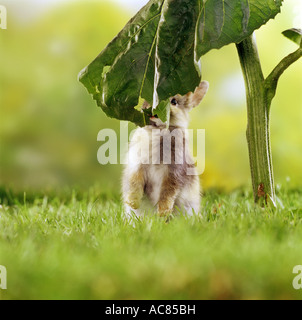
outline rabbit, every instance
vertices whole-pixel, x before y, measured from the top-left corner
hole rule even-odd
[[[141,216],[150,211],[157,214],[162,217],[168,217],[172,214],[174,215],[181,212],[190,216],[199,212],[201,196],[199,177],[193,160],[189,152],[188,141],[185,132],[189,124],[189,112],[201,102],[208,90],[210,84],[206,81],[202,81],[199,86],[195,89],[194,93],[190,92],[183,96],[176,95],[170,99],[170,117],[169,128],[156,116],[150,116],[150,123],[144,127],[136,129],[130,140],[128,155],[128,163],[125,167],[122,180],[122,192],[126,218],[131,218],[133,213],[137,216]],[[145,101],[142,108],[150,108],[150,105]],[[191,170],[190,174],[187,173]],[[167,141],[171,143],[165,143]]]

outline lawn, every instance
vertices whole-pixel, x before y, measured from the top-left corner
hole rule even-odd
[[[121,218],[122,207],[118,194],[102,194],[93,188],[85,193],[73,191],[58,195],[44,195],[14,194],[3,189],[0,193],[0,264],[7,268],[7,290],[0,290],[0,299],[297,299],[302,298],[302,290],[295,290],[291,284],[294,278],[293,267],[302,264],[302,189],[290,190],[279,188],[278,195],[282,200],[277,210],[260,208],[253,205],[252,194],[242,189],[228,194],[215,191],[206,192],[203,198],[200,216],[189,219],[182,217],[176,218],[168,223],[157,217],[146,217],[134,227]]]

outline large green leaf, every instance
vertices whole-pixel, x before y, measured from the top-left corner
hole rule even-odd
[[[79,79],[93,96],[97,103],[109,117],[131,121],[139,125],[145,125],[145,113],[140,112],[138,106],[144,98],[156,110],[160,110],[159,118],[166,121],[166,113],[161,106],[167,106],[167,98],[177,94],[184,94],[195,89],[201,79],[200,57],[213,48],[219,48],[230,43],[236,43],[241,41],[262,25],[275,16],[280,10],[282,0],[150,0],[128,23],[112,42],[106,47],[94,61],[80,73]]]
[[[197,60],[211,49],[218,49],[230,43],[238,43],[253,33],[253,31],[259,28],[269,20],[275,17],[277,13],[279,13],[283,0],[204,0],[206,1],[201,1],[200,10],[196,32],[196,54]]]
[[[154,69],[155,41],[164,0],[152,0],[130,20],[124,28],[100,54],[97,58],[80,73],[79,79],[93,96],[97,103],[109,117],[113,117],[122,120],[128,120],[140,125],[144,124],[144,115],[134,108],[139,103],[139,97],[144,97],[148,102],[152,101],[154,80]]]

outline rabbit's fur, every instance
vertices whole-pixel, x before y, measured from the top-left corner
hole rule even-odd
[[[188,148],[189,145],[185,133],[189,123],[189,114],[190,110],[199,104],[207,92],[209,85],[207,81],[202,81],[193,93],[191,92],[183,96],[177,95],[170,99],[170,123],[169,128],[157,117],[150,117],[150,124],[136,130],[131,138],[128,156],[128,163],[125,168],[123,176],[122,186],[123,198],[126,214],[129,218],[132,212],[139,216],[149,211],[156,211],[161,216],[168,216],[172,213],[182,212],[191,215],[199,211],[201,195],[199,177]],[[145,102],[143,108],[151,107]],[[165,143],[166,140],[171,143]]]

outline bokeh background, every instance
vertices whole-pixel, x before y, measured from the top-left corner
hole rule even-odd
[[[119,192],[122,167],[118,165],[100,165],[97,160],[97,151],[101,144],[97,139],[98,132],[104,128],[112,128],[119,132],[120,124],[118,120],[110,119],[98,108],[83,86],[77,80],[78,72],[94,59],[130,19],[147,1],[103,0],[93,1],[23,0],[2,0],[8,11],[8,30],[0,30],[0,187],[18,191],[60,190],[71,187],[86,188],[97,185],[102,190],[108,189]],[[203,78],[210,82],[211,88],[201,106],[192,111],[191,128],[206,129],[206,168],[202,178],[204,188],[218,188],[230,190],[243,185],[250,185],[250,178],[247,147],[245,136],[246,122],[245,89],[235,46],[230,45],[219,50],[213,50],[202,58]],[[285,72],[280,81],[276,97],[273,102],[271,120],[271,136],[275,179],[278,184],[302,185],[302,59]],[[302,11],[301,0],[285,0],[282,13],[256,33],[264,73],[267,75],[283,57],[296,49],[296,45],[282,36],[280,32],[293,27],[302,27]]]

